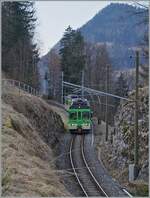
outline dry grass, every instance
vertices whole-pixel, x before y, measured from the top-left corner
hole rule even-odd
[[[138,180],[138,181],[131,183],[130,182],[128,186],[133,196],[137,196],[138,195],[140,197],[148,197],[149,191],[149,185],[145,183],[142,181]]]
[[[67,132],[68,128],[67,123],[68,119],[68,115],[66,111],[58,107],[50,105],[50,106],[54,112],[55,112],[60,115],[62,120],[64,124],[64,126]]]
[[[62,133],[61,128],[62,122],[55,126],[54,120],[60,119],[60,117],[56,115],[46,103],[40,99],[27,95],[23,93],[19,94],[18,91],[14,91],[14,93],[12,89],[7,89],[3,92],[2,115],[2,196],[40,196],[44,197],[57,196],[70,196],[60,179],[54,164],[53,163],[54,156],[51,148],[51,144],[45,139],[49,134],[49,138],[53,139],[54,132],[58,129],[57,134]],[[45,123],[47,125],[42,127],[42,125],[39,129],[39,124]],[[53,144],[53,141],[57,138],[49,142]],[[41,115],[45,113],[47,115]],[[47,132],[49,127],[49,133]]]

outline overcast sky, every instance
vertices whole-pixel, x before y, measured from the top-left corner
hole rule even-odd
[[[76,29],[80,27],[88,21],[97,13],[112,2],[120,2],[122,1],[118,1],[36,1],[35,4],[36,11],[36,15],[38,20],[37,22],[36,35],[35,37],[37,41],[41,51],[40,50],[40,55],[45,55],[61,38],[62,37],[65,30],[68,26],[69,25],[74,29]],[[129,4],[129,1],[123,1],[122,2],[123,3],[128,2]]]

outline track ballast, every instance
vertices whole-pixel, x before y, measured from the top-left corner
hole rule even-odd
[[[103,196],[108,197],[107,193],[106,193],[97,180],[93,172],[92,171],[92,166],[91,168],[88,164],[88,162],[85,156],[84,145],[84,136],[78,135],[74,135],[72,138],[70,146],[70,157],[71,165],[78,183],[79,183],[80,186],[83,192],[84,196]]]

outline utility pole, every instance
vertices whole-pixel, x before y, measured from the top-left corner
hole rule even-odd
[[[63,82],[64,74],[62,70],[61,76],[61,80],[62,84],[61,89],[61,102],[63,105]]]
[[[106,133],[105,140],[108,141],[108,97],[106,94],[106,113],[105,118],[106,116],[106,122],[105,120],[106,124]],[[108,93],[109,87],[109,65],[106,65],[106,93]]]
[[[52,91],[51,88],[51,77],[53,76],[50,76],[50,72],[52,71],[47,71],[46,74],[46,92],[49,99],[51,96]]]
[[[82,93],[81,94],[83,99],[84,97],[84,70],[82,70],[82,90],[81,88]]]
[[[139,157],[139,144],[138,129],[138,102],[139,96],[138,96],[139,80],[139,51],[136,51],[136,85],[135,100],[135,127],[134,140],[135,138],[134,142],[135,140],[134,148],[135,152],[134,150],[134,156],[135,172],[135,177],[136,177],[138,173]]]

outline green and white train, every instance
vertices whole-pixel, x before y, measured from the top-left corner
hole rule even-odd
[[[68,104],[67,102],[68,108],[68,112],[69,116],[68,121],[68,128],[71,133],[81,133],[79,134],[85,133],[89,133],[91,132],[92,122],[92,112],[89,103],[87,99],[75,98],[73,98],[73,99],[69,101],[70,103]]]

